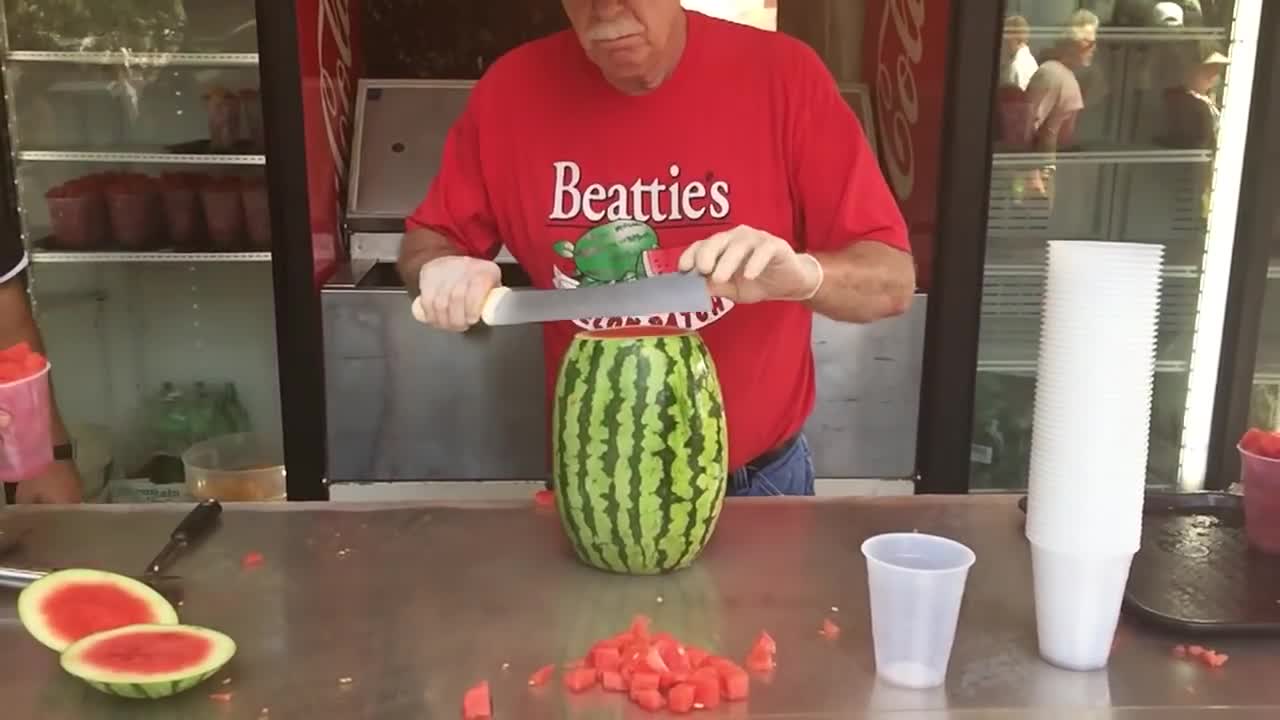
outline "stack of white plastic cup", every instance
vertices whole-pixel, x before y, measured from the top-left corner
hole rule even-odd
[[[1031,544],[1040,655],[1050,663],[1072,670],[1097,670],[1107,665],[1132,558],[1139,548],[1148,451],[1158,323],[1163,247],[1150,244],[1050,241],[1033,423],[1026,532]]]

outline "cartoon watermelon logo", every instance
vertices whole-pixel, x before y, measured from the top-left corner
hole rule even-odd
[[[553,249],[557,254],[573,261],[574,267],[573,279],[581,286],[599,285],[633,280],[641,276],[641,259],[645,252],[658,247],[658,237],[654,230],[645,223],[629,220],[620,220],[593,228],[585,233],[575,242],[561,241],[554,244]]]

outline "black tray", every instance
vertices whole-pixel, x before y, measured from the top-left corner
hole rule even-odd
[[[1243,529],[1243,497],[1231,493],[1192,493],[1149,494],[1145,500],[1141,548],[1133,560],[1123,605],[1129,615],[1168,629],[1199,634],[1280,633],[1280,556],[1268,556],[1249,548]],[[1026,497],[1017,503],[1025,513]]]

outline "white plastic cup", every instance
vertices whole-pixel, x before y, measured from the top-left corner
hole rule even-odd
[[[890,684],[913,689],[935,688],[944,683],[969,570],[976,558],[972,550],[953,540],[923,533],[888,533],[869,538],[861,546],[867,565],[874,650],[878,677]]]
[[[1036,621],[1040,656],[1047,662],[1063,669],[1085,672],[1103,669],[1108,663],[1134,552],[1083,552],[1068,547],[1048,548],[1031,541]]]

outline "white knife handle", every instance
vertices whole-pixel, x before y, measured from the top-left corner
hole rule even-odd
[[[489,291],[481,311],[481,318],[484,323],[492,325],[498,304],[505,295],[510,292],[510,287],[500,286]],[[426,318],[421,303],[421,296],[411,302],[411,313],[415,320],[421,323],[426,323]]]
[[[501,301],[512,290],[508,287],[500,286],[490,290],[485,300],[481,313],[481,320],[487,325],[494,325],[498,306]]]

